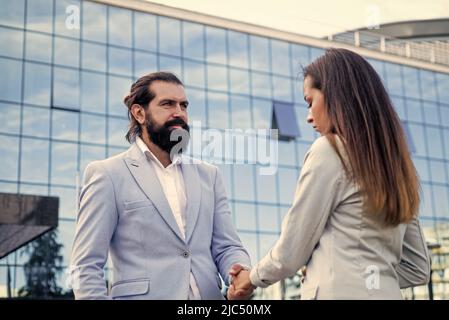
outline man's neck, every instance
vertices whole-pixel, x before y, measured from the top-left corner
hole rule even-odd
[[[169,153],[163,150],[149,139],[148,135],[143,135],[142,139],[149,149],[153,154],[160,162],[164,167],[164,168],[171,164],[172,162]]]

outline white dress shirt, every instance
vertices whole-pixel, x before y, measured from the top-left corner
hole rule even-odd
[[[140,137],[136,137],[136,143],[139,148],[145,155],[150,163],[153,167],[157,175],[162,188],[183,237],[185,238],[187,200],[185,187],[181,165],[181,157],[177,155],[174,158],[171,164],[166,167],[165,168],[149,149],[148,147]],[[195,279],[192,273],[190,273],[190,287],[188,299],[193,300],[197,300],[201,299],[198,287]]]

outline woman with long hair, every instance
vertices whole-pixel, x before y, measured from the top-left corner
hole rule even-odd
[[[266,287],[280,280],[293,275],[305,265],[307,272],[301,291],[301,299],[402,299],[400,288],[427,284],[430,273],[429,258],[424,237],[417,218],[419,206],[420,190],[418,175],[411,159],[403,128],[381,79],[371,65],[359,55],[349,50],[331,48],[304,69],[304,98],[308,105],[309,112],[307,120],[321,135],[312,145],[305,157],[292,205],[283,222],[280,237],[268,254],[248,272],[236,264],[232,273],[234,281],[229,290],[235,290],[243,296],[256,287]]]

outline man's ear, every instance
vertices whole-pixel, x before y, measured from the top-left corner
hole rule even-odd
[[[145,123],[145,119],[146,119],[145,115],[145,111],[144,109],[141,105],[137,104],[133,104],[131,107],[131,113],[132,115],[136,120],[141,125]]]

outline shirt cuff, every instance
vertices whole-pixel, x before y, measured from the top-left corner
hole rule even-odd
[[[257,287],[265,288],[272,284],[267,281],[260,278],[258,271],[258,267],[257,266],[251,270],[250,275],[250,280],[253,285]]]

